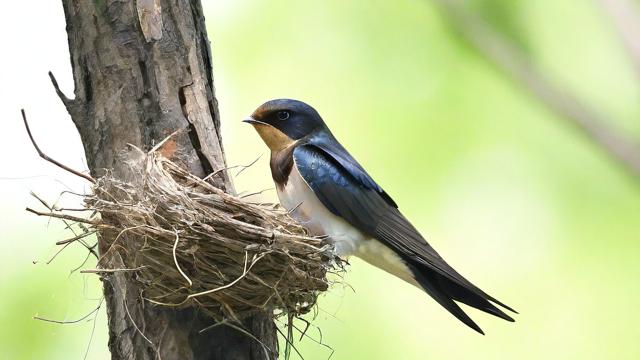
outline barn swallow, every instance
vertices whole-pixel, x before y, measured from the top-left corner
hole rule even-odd
[[[465,304],[508,321],[515,321],[498,307],[515,311],[478,288],[452,268],[427,242],[411,223],[402,215],[393,199],[385,192],[335,138],[317,111],[304,102],[288,99],[277,99],[265,103],[256,109],[244,122],[252,124],[271,152],[270,165],[272,175],[281,205],[287,210],[315,236],[325,236],[334,244],[337,254],[344,257],[353,255],[422,289],[459,320],[479,333],[484,334],[480,327],[460,308],[457,302]]]

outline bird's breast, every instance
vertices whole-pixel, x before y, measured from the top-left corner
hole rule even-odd
[[[285,185],[276,186],[281,205],[291,213],[293,217],[305,227],[313,236],[326,236],[334,243],[338,256],[349,256],[354,255],[369,263],[410,283],[418,286],[406,265],[395,252],[378,240],[366,235],[341,218],[330,212],[318,198],[299,172],[294,163]]]
[[[321,202],[301,175],[294,164],[284,186],[277,186],[277,192],[281,205],[290,212],[292,216],[306,228],[313,236],[327,236],[335,243],[336,251],[341,255],[353,255],[360,243],[367,238],[364,234],[349,224],[344,220],[330,212]]]

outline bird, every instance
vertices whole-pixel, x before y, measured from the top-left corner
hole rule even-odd
[[[311,106],[301,101],[290,99],[276,99],[265,102],[243,121],[253,126],[270,151],[270,169],[281,206],[285,209],[314,236],[322,236],[332,243],[337,254],[342,257],[355,256],[423,290],[450,313],[473,330],[484,335],[483,331],[461,308],[458,303],[462,303],[510,322],[515,320],[501,309],[518,314],[515,310],[484,292],[461,275],[443,259],[399,210],[396,203],[335,138],[318,112]]]

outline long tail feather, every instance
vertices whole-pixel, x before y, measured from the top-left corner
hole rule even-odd
[[[483,335],[485,334],[482,329],[458,306],[447,293],[442,290],[437,282],[433,282],[433,280],[429,280],[424,276],[422,272],[414,268],[413,270],[417,281],[431,297],[435,300],[448,311],[462,322],[474,330]]]
[[[423,289],[442,306],[453,315],[465,324],[474,330],[484,335],[484,331],[460,308],[456,302],[460,302],[472,307],[510,322],[515,320],[493,304],[492,302],[509,310],[515,312],[514,310],[491,297],[472,285],[467,287],[455,282],[433,270],[420,264],[409,264],[409,267],[413,273],[416,280]]]
[[[454,300],[463,303],[472,307],[508,321],[512,322],[516,321],[490,302],[488,298],[483,297],[477,293],[466,288],[439,275],[436,275],[435,278],[439,285],[443,290],[446,293]]]

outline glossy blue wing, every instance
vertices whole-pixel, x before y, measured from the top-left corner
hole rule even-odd
[[[331,157],[331,159],[340,165],[344,171],[350,175],[356,183],[368,189],[374,190],[390,205],[397,208],[397,204],[371,177],[364,169],[330,133],[319,133],[308,140],[308,144],[314,146]]]
[[[429,294],[456,317],[474,329],[481,332],[479,328],[452,300],[459,301],[507,320],[513,320],[489,302],[493,302],[510,310],[512,309],[482,291],[463,277],[448,265],[399,211],[394,203],[387,200],[388,196],[381,190],[357,163],[349,161],[349,167],[342,166],[344,160],[352,157],[343,155],[342,161],[334,157],[333,153],[319,147],[315,144],[299,145],[293,152],[294,165],[318,198],[327,209],[364,233],[380,241],[398,254],[413,271],[416,279]]]

